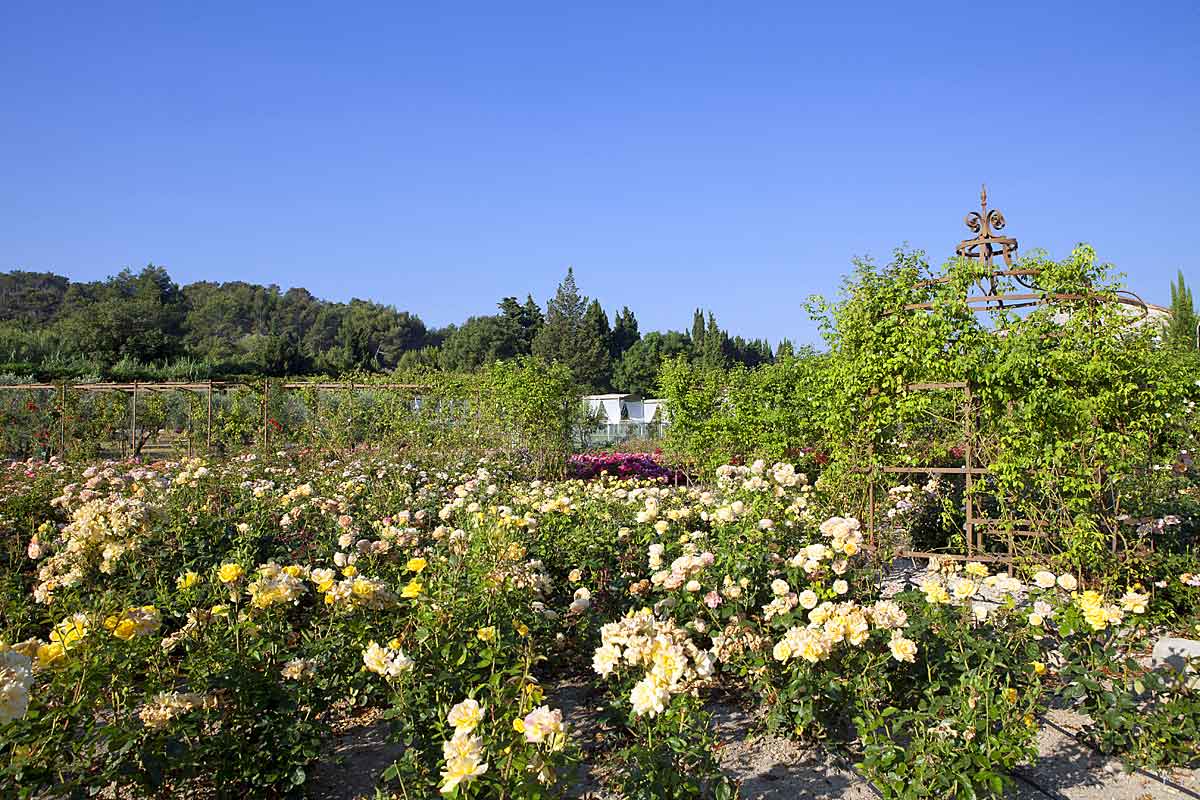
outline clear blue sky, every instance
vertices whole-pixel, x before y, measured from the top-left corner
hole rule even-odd
[[[961,217],[976,205],[982,180],[1025,250],[1040,246],[1061,257],[1078,241],[1089,241],[1149,299],[1163,301],[1177,268],[1200,280],[1200,2],[881,3],[523,3],[9,2],[0,5],[0,269],[53,270],[83,281],[154,261],[180,281],[237,279],[307,288],[330,299],[370,298],[413,311],[434,326],[492,311],[500,296],[532,294],[543,302],[572,263],[582,288],[612,312],[627,303],[646,329],[687,327],[693,307],[713,308],[723,326],[749,337],[816,339],[801,307],[809,293],[833,291],[856,254],[884,258],[901,242],[926,249],[939,263],[966,234]]]

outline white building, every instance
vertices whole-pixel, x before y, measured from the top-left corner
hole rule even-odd
[[[643,402],[643,414],[644,418],[647,423],[665,423],[667,414],[665,401],[661,399],[645,399]]]
[[[639,395],[631,393],[612,393],[608,394],[586,395],[583,399],[590,413],[596,413],[600,418],[598,423],[610,425],[624,423],[639,424],[665,421],[665,401],[661,399],[644,399]]]
[[[588,414],[596,416],[596,428],[590,432],[588,438],[593,444],[612,443],[632,438],[655,438],[660,434],[662,425],[666,423],[665,401],[660,399],[644,399],[635,393],[612,393],[583,396]]]

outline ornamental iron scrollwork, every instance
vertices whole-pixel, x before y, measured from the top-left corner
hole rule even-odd
[[[1034,289],[1030,275],[1014,273],[1013,261],[1019,245],[1015,238],[995,234],[1006,226],[1006,221],[1000,210],[988,208],[986,185],[981,188],[981,208],[966,215],[964,222],[968,229],[976,234],[975,238],[961,241],[956,248],[956,254],[963,258],[982,262],[987,268],[987,275],[980,279],[979,287],[988,297],[1000,294],[993,265],[998,256],[1004,263],[1004,274],[1010,274],[1024,287]],[[997,301],[1000,306],[1004,306],[1004,301]]]

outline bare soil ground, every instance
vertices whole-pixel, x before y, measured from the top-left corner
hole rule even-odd
[[[749,715],[736,707],[718,704],[711,707],[720,743],[718,758],[725,773],[739,783],[743,800],[780,800],[829,798],[839,800],[867,800],[880,795],[837,754],[785,738],[762,733]],[[1125,773],[1118,759],[1107,758],[1073,738],[1086,719],[1070,711],[1053,710],[1042,729],[1039,742],[1040,756],[1036,763],[1022,766],[1015,771],[1016,784],[1007,796],[1016,800],[1147,800],[1200,798],[1200,770]],[[386,742],[386,725],[375,713],[347,720],[330,745],[330,755],[314,776],[313,796],[322,800],[355,800],[375,797],[375,778],[398,756],[398,748]],[[604,789],[605,765],[603,755],[617,733],[605,727],[598,709],[602,698],[583,681],[563,683],[553,694],[583,751],[584,762],[570,793],[580,800],[619,800]]]

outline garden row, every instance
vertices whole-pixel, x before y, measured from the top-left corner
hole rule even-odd
[[[618,733],[605,751],[613,793],[630,798],[733,796],[737,790],[716,765],[707,701],[716,696],[758,708],[770,729],[842,748],[887,797],[973,796],[1001,790],[1013,766],[1034,756],[1039,719],[1051,704],[1068,703],[1091,716],[1090,741],[1137,764],[1190,763],[1198,757],[1200,697],[1170,673],[1147,672],[1138,660],[1150,631],[1196,625],[1200,580],[1183,556],[1142,560],[1138,573],[1078,572],[1062,563],[1030,561],[1011,576],[976,562],[936,562],[919,585],[881,591],[881,567],[835,485],[783,463],[722,467],[695,487],[638,479],[540,480],[503,461],[407,460],[376,450],[339,456],[301,450],[220,460],[78,465],[15,462],[0,472],[0,641],[0,789],[6,797],[107,792],[153,796],[240,792],[252,796],[302,795],[334,725],[364,708],[382,709],[401,756],[377,777],[383,789],[402,797],[552,797],[569,791],[581,753],[570,719],[551,699],[556,682],[585,675],[605,696],[605,717]],[[904,520],[939,505],[936,494],[910,488],[887,495],[891,519]]]

